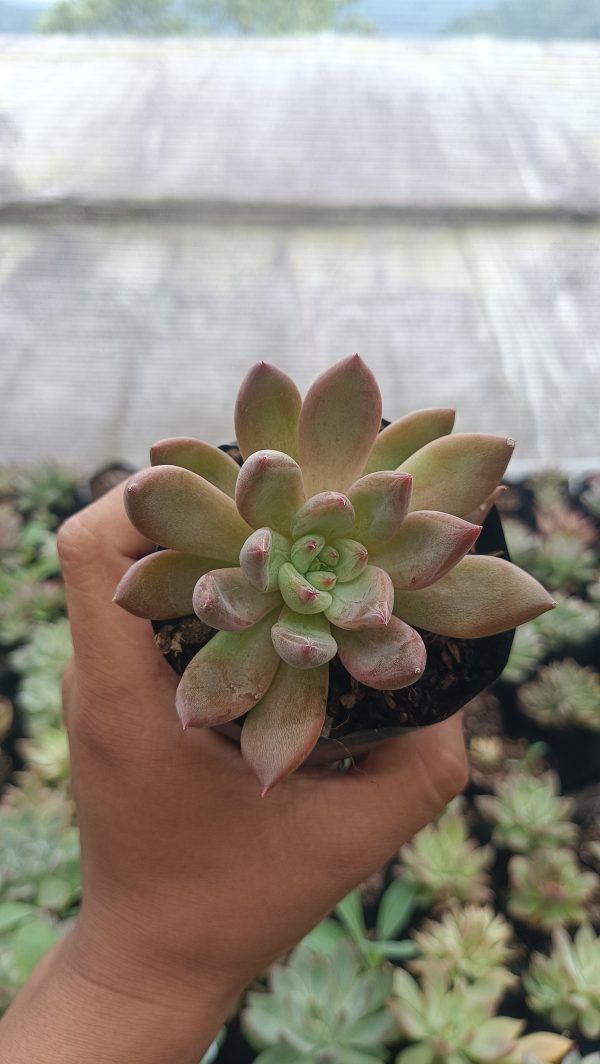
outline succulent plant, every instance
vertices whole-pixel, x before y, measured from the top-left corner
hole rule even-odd
[[[61,676],[72,653],[72,642],[69,622],[65,617],[52,622],[40,623],[31,628],[27,642],[10,653],[8,659],[10,666],[21,678],[17,693],[17,702],[31,723],[54,726],[61,721]]]
[[[495,845],[518,853],[528,853],[537,848],[547,848],[573,845],[577,839],[578,828],[568,820],[574,809],[574,800],[559,796],[560,782],[556,772],[547,772],[542,776],[536,777],[516,769],[497,785],[495,796],[484,796],[476,798],[476,808],[483,817],[494,824],[492,840]]]
[[[510,652],[508,661],[501,675],[501,679],[510,683],[519,684],[526,680],[535,672],[547,653],[547,644],[541,633],[536,629],[534,620],[517,629]]]
[[[414,885],[418,902],[424,906],[445,905],[453,901],[486,901],[489,895],[489,876],[487,870],[493,859],[492,847],[478,846],[475,840],[469,837],[468,824],[462,812],[462,803],[455,799],[435,823],[424,828],[408,843],[401,848],[399,855],[403,877],[409,883]]]
[[[542,725],[550,727],[565,727],[572,726],[600,730],[600,678],[591,666],[583,667],[569,658],[544,666],[540,669],[537,678],[521,687],[518,694],[518,701],[524,713]]]
[[[550,932],[556,927],[580,924],[586,917],[586,905],[600,884],[600,877],[591,871],[581,871],[573,853],[566,849],[536,851],[530,856],[513,856],[509,862],[509,883],[508,910],[511,915],[529,926]]]
[[[427,972],[422,979],[422,987],[404,970],[396,969],[394,976],[394,995],[390,1002],[390,1007],[397,1021],[402,1036],[414,1044],[400,1052],[396,1059],[396,1064],[477,1064],[490,1061],[502,1061],[515,1052],[525,1021],[493,1015],[498,1004],[498,995],[476,983],[451,986],[440,972]]]
[[[28,570],[20,570],[15,574],[7,572],[0,573],[0,645],[11,646],[27,638],[33,624],[54,619],[65,612],[65,599],[63,587],[56,580],[37,581]]]
[[[564,646],[584,643],[600,630],[600,609],[596,603],[584,601],[576,596],[564,597],[556,595],[556,608],[519,629],[516,634],[518,636],[531,626],[543,640],[548,650],[553,651],[559,650]]]
[[[576,1049],[563,1058],[562,1064],[600,1064],[600,1052],[596,1052],[582,1056]]]
[[[337,364],[316,379],[303,402],[293,382],[278,369],[261,362],[245,377],[237,398],[235,424],[243,468],[221,450],[197,440],[175,437],[151,448],[152,467],[132,476],[125,489],[125,505],[133,525],[164,549],[135,563],[117,587],[114,600],[132,613],[157,620],[195,614],[217,632],[186,666],[175,702],[183,725],[219,726],[246,714],[241,737],[242,752],[265,792],[304,761],[320,737],[325,721],[330,660],[337,654],[355,680],[379,690],[396,690],[420,680],[426,665],[425,644],[413,626],[456,638],[474,638],[502,632],[552,607],[553,601],[534,579],[499,557],[470,555],[483,516],[513,451],[514,441],[480,434],[451,434],[454,414],[449,410],[418,411],[381,430],[381,397],[375,379],[358,355]]]
[[[385,1044],[394,1038],[395,1024],[385,1005],[392,988],[391,972],[387,967],[364,970],[358,954],[349,941],[339,942],[330,954],[320,953],[302,943],[294,950],[285,966],[275,965],[269,973],[269,992],[250,992],[247,996],[247,1006],[242,1015],[242,1027],[249,1041],[259,1052],[255,1059],[256,1064],[369,1064],[386,1059]]]
[[[72,824],[73,810],[71,802],[59,791],[51,791],[43,787],[28,772],[20,788],[10,788],[2,803],[0,819],[0,901],[15,902],[28,902],[52,912],[62,913],[78,898],[80,890],[79,853],[78,831]]]
[[[535,1011],[549,1018],[555,1027],[572,1031],[578,1029],[588,1040],[600,1037],[600,938],[595,934],[591,924],[586,922],[576,932],[573,939],[561,928],[554,932],[551,954],[547,956],[535,952],[531,965],[523,980],[529,1006]]]
[[[440,920],[426,920],[421,929],[412,935],[421,955],[407,964],[410,970],[423,976],[429,971],[442,973],[449,985],[475,982],[489,987],[491,997],[500,995],[509,987],[516,983],[516,976],[508,969],[515,953],[509,944],[514,930],[501,914],[496,914],[491,906],[469,905],[453,908],[444,912]]]
[[[545,537],[528,529],[518,520],[510,519],[505,522],[505,532],[510,554],[517,564],[553,590],[574,591],[592,581],[597,573],[597,558],[595,552],[583,542],[579,535],[568,531],[555,531]]]
[[[54,944],[60,936],[56,921],[48,913],[42,912],[31,905],[21,902],[0,902],[0,1014],[4,1011],[21,987],[25,983],[38,961]]]
[[[56,465],[49,464],[30,469],[16,470],[14,474],[14,489],[19,510],[24,514],[30,516],[34,515],[49,528],[53,528],[59,522],[58,513],[74,508],[75,501],[75,486],[76,480],[74,472]]]

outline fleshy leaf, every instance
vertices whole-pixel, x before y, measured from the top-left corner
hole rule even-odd
[[[302,405],[299,426],[300,462],[308,495],[332,489],[342,491],[360,476],[381,425],[381,396],[374,376],[359,356],[355,355],[339,362],[319,376],[310,387]]]
[[[283,564],[279,570],[278,577],[279,589],[286,604],[293,610],[301,614],[315,614],[324,611],[331,603],[331,595],[327,592],[316,589],[305,576],[299,573],[290,562]]]
[[[331,591],[336,585],[338,577],[334,572],[324,569],[309,573],[308,578],[310,582],[316,589],[324,591]]]
[[[282,601],[279,592],[263,593],[255,589],[249,582],[240,568],[215,568],[199,579],[195,587],[193,597],[193,605],[196,615],[207,624],[217,629],[227,631],[239,631],[254,625],[275,608]]]
[[[340,539],[331,544],[340,556],[335,568],[335,573],[338,581],[345,582],[353,580],[363,572],[369,562],[369,552],[363,544],[353,539]]]
[[[295,541],[291,551],[291,561],[295,568],[301,573],[306,573],[316,561],[320,552],[325,545],[325,538],[321,535],[312,535],[308,534]]]
[[[470,513],[484,502],[498,484],[506,469],[514,450],[514,439],[474,433],[464,433],[444,436],[433,441],[422,448],[401,464],[401,470],[413,475],[413,488],[410,509],[442,511],[459,516]]]
[[[391,616],[394,599],[394,590],[391,580],[384,570],[374,566],[369,566],[352,582],[337,584],[331,594],[332,603],[325,611],[326,617],[338,627],[350,630],[361,628],[374,628],[388,624]]]
[[[248,537],[241,550],[239,558],[241,569],[252,586],[263,592],[271,592],[278,588],[278,575],[280,566],[290,558],[291,541],[269,528],[259,528]]]
[[[238,445],[243,457],[247,459],[253,452],[267,448],[279,450],[298,460],[298,424],[302,402],[300,394],[292,379],[276,367],[266,362],[261,362],[254,365],[243,380],[238,393],[235,410],[235,428]]]
[[[423,641],[416,631],[395,617],[391,617],[388,625],[378,628],[361,629],[357,631],[346,631],[340,628],[336,632],[339,656],[347,671],[360,682],[378,690],[392,690],[399,689],[417,681],[423,673],[426,661],[426,650]]]
[[[328,491],[312,496],[297,511],[293,520],[291,528],[293,539],[296,540],[308,534],[319,534],[326,538],[341,536],[352,528],[355,518],[354,510],[347,496],[339,492]]]
[[[248,629],[238,632],[218,632],[194,657],[185,669],[176,693],[176,707],[183,726],[213,726],[225,723],[240,716],[257,704],[269,688],[280,661],[271,639],[271,628],[276,618],[275,612]]]
[[[279,782],[298,767],[304,761],[319,739],[324,724],[328,685],[328,666],[324,665],[300,673],[282,661],[274,680],[266,694],[245,720],[241,740],[241,752],[262,786],[263,797]]]
[[[332,568],[336,567],[339,561],[339,552],[329,545],[327,543],[320,553],[318,561],[328,568]]]
[[[408,511],[412,489],[412,477],[408,474],[391,471],[381,471],[372,473],[356,481],[348,490],[348,496],[355,510],[355,524],[353,530],[354,537],[371,549],[385,543],[392,538],[399,529]]]
[[[496,1016],[487,1020],[477,1028],[472,1039],[469,1044],[470,1055],[475,1059],[485,1064],[504,1058],[514,1049],[515,1042],[521,1033],[525,1024],[525,1020],[518,1020],[507,1017],[500,1017]]]
[[[113,600],[124,609],[137,616],[157,620],[169,619],[193,614],[193,591],[197,582],[205,573],[219,565],[215,560],[169,550],[163,550],[141,558],[130,566],[117,586]]]
[[[372,560],[388,572],[396,589],[415,590],[431,585],[451,569],[470,549],[480,534],[482,528],[446,513],[431,511],[416,511],[408,515],[396,536],[379,550],[374,552]]]
[[[241,547],[252,530],[240,516],[232,499],[201,477],[184,468],[170,465],[159,465],[137,472],[127,482],[124,495],[125,507],[132,524],[144,535],[159,545],[187,553],[217,558],[237,564]]]
[[[536,1031],[519,1038],[515,1048],[501,1064],[526,1064],[527,1057],[544,1062],[544,1064],[559,1064],[573,1047],[573,1040],[553,1032]]]
[[[150,447],[151,466],[164,465],[171,465],[183,467],[203,477],[231,498],[235,496],[235,487],[240,467],[228,454],[213,445],[191,437],[176,437],[159,441]]]
[[[453,569],[432,586],[416,591],[395,591],[394,613],[409,624],[435,633],[458,638],[475,638],[493,635],[517,626],[551,609],[556,604],[542,586],[531,576],[511,563],[493,556],[469,555],[461,560]]]
[[[285,606],[272,628],[271,633],[273,643],[280,657],[291,666],[297,669],[308,669],[325,664],[333,658],[337,651],[337,644],[330,631],[330,625],[322,613],[310,615],[301,615]]]
[[[412,412],[393,422],[379,433],[370,454],[363,473],[367,474],[380,470],[393,470],[398,468],[407,458],[433,440],[451,433],[455,418],[455,410],[447,408],[432,408]]]
[[[294,460],[284,453],[273,450],[262,450],[253,453],[245,462],[239,473],[236,486],[235,501],[240,514],[254,528],[266,526],[274,529],[285,536],[289,534],[292,519],[305,500],[305,495],[300,467]]]

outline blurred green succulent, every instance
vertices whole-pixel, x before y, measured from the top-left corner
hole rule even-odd
[[[242,1015],[242,1027],[249,1042],[259,1052],[255,1059],[256,1064],[370,1064],[387,1059],[386,1046],[395,1036],[395,1024],[385,1005],[392,988],[391,970],[387,967],[364,969],[358,954],[350,942],[343,941],[327,954],[319,952],[302,943],[293,951],[286,965],[276,965],[269,972],[269,992],[250,992],[247,996],[247,1006]]]
[[[23,787],[9,789],[0,808],[0,901],[26,901],[51,912],[63,913],[79,898],[80,890],[79,842],[77,829],[73,825],[73,806],[63,793],[46,789],[28,772],[22,781]]]
[[[549,1018],[552,1024],[558,1028],[573,1031],[577,1029],[588,1039],[597,1039],[600,1035],[600,938],[595,933],[590,923],[584,922],[576,932],[573,939],[561,928],[554,932],[550,956],[534,953],[530,967],[523,980],[529,1006],[535,1011]]]
[[[561,1064],[600,1064],[600,1052],[594,1052],[585,1056],[583,1056],[576,1050],[565,1056]]]
[[[513,929],[501,914],[496,914],[491,906],[469,905],[463,907],[456,907],[444,912],[439,921],[430,919],[425,921],[421,929],[412,935],[421,955],[407,964],[410,970],[423,976],[428,972],[440,972],[450,986],[459,983],[476,983],[489,988],[490,997],[500,997],[505,990],[517,982],[517,977],[509,970],[515,951],[510,945]]]
[[[487,871],[493,859],[493,849],[488,846],[479,846],[469,835],[468,823],[462,812],[462,803],[456,798],[436,821],[424,828],[400,850],[399,857],[404,880],[415,887],[417,900],[422,906],[445,905],[453,901],[485,901],[489,896],[489,875]]]
[[[585,601],[575,596],[565,597],[556,595],[556,609],[534,620],[516,631],[518,635],[531,625],[544,641],[548,650],[557,651],[568,645],[578,645],[584,643],[600,630],[600,608],[596,603]]]
[[[555,531],[545,536],[532,532],[516,519],[507,519],[504,527],[510,555],[516,563],[552,590],[574,591],[592,581],[597,574],[597,555],[578,535],[571,531]]]
[[[324,920],[302,941],[316,951],[328,952],[350,936],[366,968],[378,967],[387,960],[399,961],[415,955],[416,948],[411,940],[398,940],[397,936],[409,922],[415,907],[415,893],[413,888],[401,879],[393,881],[382,894],[378,907],[376,925],[373,931],[369,931],[366,926],[361,895],[358,889],[353,890],[336,906],[335,913],[337,920],[329,917]]]
[[[42,956],[58,941],[60,934],[67,929],[68,921],[64,922],[60,930],[56,920],[47,912],[42,912],[34,906],[23,902],[0,902],[0,1014],[6,1009],[18,991],[25,982]]]
[[[161,441],[151,448],[152,467],[133,475],[125,488],[125,507],[135,528],[164,549],[134,563],[116,589],[115,601],[137,616],[167,620],[194,613],[216,632],[189,663],[178,686],[176,704],[183,726],[219,726],[244,716],[240,751],[260,782],[263,794],[304,761],[319,739],[325,723],[330,661],[336,654],[355,681],[379,690],[397,690],[419,681],[426,664],[425,645],[416,628],[458,638],[479,638],[512,628],[553,607],[553,600],[534,579],[500,557],[469,554],[513,451],[514,440],[481,434],[451,434],[455,413],[447,409],[416,411],[381,430],[382,401],[377,382],[358,354],[321,373],[302,401],[294,382],[264,361],[253,367],[242,383],[236,404],[235,429],[244,463],[241,468],[222,450],[186,437]]]
[[[559,796],[560,780],[556,773],[552,772],[536,777],[516,769],[497,785],[495,796],[482,796],[475,799],[477,811],[494,825],[492,839],[496,846],[520,853],[528,853],[537,848],[568,846],[576,842],[578,830],[575,824],[568,820],[574,809],[574,800]]]
[[[600,731],[600,678],[591,666],[582,667],[572,659],[568,658],[542,667],[536,679],[522,686],[518,693],[519,704],[524,713],[540,724],[549,727],[579,727]]]
[[[501,679],[507,682],[515,684],[521,683],[533,674],[547,653],[547,645],[543,637],[534,626],[534,622],[529,622],[516,630],[508,661],[501,675]]]
[[[422,987],[405,971],[397,968],[394,974],[394,995],[390,1002],[390,1007],[396,1019],[401,1035],[414,1044],[400,1052],[396,1058],[396,1064],[479,1064],[483,1062],[504,1060],[516,1050],[519,1038],[524,1026],[524,1021],[494,1016],[499,996],[478,983],[449,985],[441,972],[428,972],[423,976]]]
[[[40,581],[33,577],[30,567],[12,572],[0,572],[0,645],[8,647],[28,638],[33,625],[41,622],[50,621],[65,613],[65,598],[63,586],[57,581],[52,580]]]
[[[14,473],[13,488],[19,510],[29,517],[34,517],[49,528],[55,527],[59,520],[57,513],[72,510],[75,505],[76,476],[71,470],[51,464],[25,469],[17,469]]]
[[[8,659],[10,666],[21,678],[17,694],[17,702],[31,724],[38,726],[55,726],[61,722],[61,680],[64,669],[72,653],[72,641],[69,622],[66,618],[33,626],[27,642],[10,653]]]
[[[530,926],[546,931],[551,931],[556,927],[579,924],[586,919],[586,906],[600,884],[600,877],[591,871],[581,871],[572,851],[564,849],[535,851],[531,856],[513,856],[509,862],[509,880],[508,911],[515,918]]]

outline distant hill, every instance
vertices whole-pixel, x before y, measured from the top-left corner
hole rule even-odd
[[[0,0],[0,33],[11,33],[22,34],[35,32],[35,24],[39,14],[44,8],[43,4],[35,5],[11,3],[6,0]]]

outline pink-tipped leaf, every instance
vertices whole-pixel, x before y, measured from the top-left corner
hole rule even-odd
[[[374,628],[387,625],[390,620],[394,599],[394,590],[390,578],[383,569],[373,566],[369,566],[354,580],[348,583],[338,583],[331,593],[332,603],[325,611],[325,616],[335,625],[341,628],[352,630],[365,627]]]
[[[481,531],[481,527],[449,514],[435,511],[415,511],[407,516],[400,530],[392,540],[373,554],[373,562],[387,571],[396,589],[415,590],[429,586],[438,580],[463,558],[473,545]]]
[[[268,528],[260,528],[251,534],[245,542],[240,552],[240,566],[249,583],[258,590],[264,592],[270,592],[278,589],[278,575],[280,566],[289,559],[292,545],[290,540]]]
[[[241,740],[241,754],[261,784],[263,797],[278,783],[297,768],[306,758],[317,743],[324,726],[328,687],[328,666],[324,665],[301,673],[282,661],[274,680],[266,694],[245,720]]]
[[[281,451],[298,460],[298,424],[302,402],[300,394],[295,384],[284,372],[266,362],[260,362],[252,367],[242,382],[238,393],[235,410],[235,427],[238,444],[243,457],[247,459],[253,452],[267,448]]]
[[[271,641],[271,628],[278,614],[272,613],[252,627],[240,632],[218,632],[195,656],[186,668],[178,687],[176,697],[176,708],[183,726],[207,727],[225,723],[240,716],[259,702],[271,684],[280,660]]]
[[[302,405],[299,427],[300,463],[308,495],[328,490],[342,491],[360,476],[381,425],[381,395],[374,376],[359,356],[355,355],[339,362],[319,376],[311,386]]]
[[[273,450],[262,450],[254,453],[247,459],[239,473],[236,486],[235,499],[239,513],[253,528],[267,526],[287,536],[295,514],[305,501],[304,487],[300,468],[294,460],[284,453]]]
[[[459,638],[477,638],[496,634],[510,629],[536,617],[554,607],[555,603],[542,586],[531,576],[508,561],[493,556],[469,555],[461,560],[454,568],[433,585],[418,591],[395,591],[394,614],[410,624],[438,634]]]
[[[323,612],[331,603],[331,594],[318,589],[303,575],[298,572],[291,563],[285,563],[279,568],[278,579],[279,589],[284,600],[289,608],[301,614],[313,614]]]
[[[203,478],[185,468],[168,465],[157,465],[134,474],[126,484],[124,497],[126,510],[133,525],[145,536],[159,545],[187,553],[216,558],[237,564],[241,547],[252,530],[240,516],[233,500]]]
[[[337,651],[337,644],[331,633],[330,626],[323,614],[301,615],[284,605],[277,621],[273,626],[271,632],[273,644],[280,657],[291,666],[297,669],[311,669],[325,664],[333,658]]]
[[[190,437],[176,437],[159,441],[150,448],[150,458],[152,466],[161,465],[171,465],[183,467],[203,477],[231,498],[235,496],[235,487],[240,468],[230,456],[220,449],[206,442]]]
[[[322,570],[310,571],[307,578],[316,589],[328,592],[332,590],[336,585],[338,577],[335,572],[323,568]]]
[[[320,552],[325,545],[325,538],[321,535],[311,535],[309,534],[302,537],[294,542],[291,551],[290,559],[295,568],[301,573],[306,573],[317,562]]]
[[[379,433],[369,456],[364,472],[368,474],[380,470],[395,470],[408,458],[432,440],[451,433],[455,418],[455,410],[447,408],[432,408],[412,412],[393,422]]]
[[[381,628],[372,628],[353,631],[338,629],[336,635],[340,659],[348,672],[360,682],[378,690],[396,690],[414,683],[422,676],[426,661],[426,650],[422,639],[414,629],[395,617],[391,617],[389,624]]]
[[[413,475],[413,487],[410,510],[436,510],[462,516],[470,513],[483,502],[496,487],[504,473],[514,451],[514,439],[474,433],[465,433],[445,436],[433,441],[418,451],[402,464],[402,470]]]
[[[369,549],[382,545],[391,539],[399,529],[408,511],[412,490],[412,477],[408,474],[391,471],[381,471],[368,474],[357,481],[348,489],[348,496],[355,510],[355,523],[352,535]]]
[[[137,616],[150,619],[161,620],[185,616],[193,613],[193,594],[195,585],[200,578],[219,563],[214,560],[169,550],[164,550],[144,557],[132,564],[123,576],[116,589],[113,600],[124,609]]]
[[[328,538],[342,536],[352,528],[355,518],[354,510],[347,496],[339,492],[328,491],[312,496],[297,511],[292,522],[291,531],[293,539],[296,540],[308,534],[316,534]]]
[[[367,566],[369,559],[369,553],[364,544],[353,539],[344,538],[335,541],[331,545],[337,552],[339,556],[335,566],[335,574],[338,582],[348,582],[356,579]]]
[[[254,625],[281,603],[281,597],[278,591],[263,594],[251,585],[240,568],[220,568],[208,572],[198,580],[193,593],[193,608],[197,616],[207,624],[217,629],[227,631],[239,631]]]

